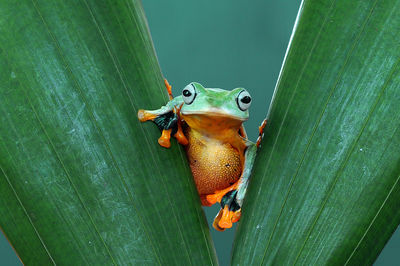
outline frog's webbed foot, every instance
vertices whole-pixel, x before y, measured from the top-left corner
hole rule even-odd
[[[177,115],[172,111],[167,112],[162,114],[160,110],[151,111],[142,109],[138,111],[138,117],[141,122],[149,121],[153,121],[162,132],[162,136],[158,139],[158,143],[162,146],[168,148],[170,147],[170,137],[177,132],[178,128],[177,124],[178,120]]]
[[[188,145],[188,141],[183,133],[181,125],[181,121],[179,119],[179,112],[178,114],[173,111],[172,110],[166,113],[156,114],[160,111],[158,110],[151,111],[142,109],[138,111],[138,117],[141,122],[149,121],[153,121],[162,132],[162,136],[158,139],[158,143],[162,146],[168,148],[170,147],[170,139],[172,134],[180,144],[184,145]]]
[[[181,121],[179,115],[182,104],[179,107],[179,102],[173,101],[175,100],[172,95],[171,87],[165,78],[164,82],[167,89],[170,101],[166,105],[159,109],[155,110],[146,110],[140,109],[138,112],[138,119],[142,122],[149,121],[153,121],[162,132],[161,136],[158,140],[158,143],[162,146],[166,148],[170,148],[170,141],[171,135],[175,136],[179,143],[183,145],[187,145],[188,141],[183,133],[181,125]]]
[[[210,206],[219,201],[221,205],[221,209],[215,218],[213,224],[214,228],[219,231],[223,231],[227,228],[232,228],[232,223],[236,222],[240,219],[241,209],[236,197],[237,193],[237,188],[238,190],[240,179],[237,182],[225,189],[217,191],[215,193],[204,196],[201,197],[202,201],[202,205]]]
[[[227,228],[231,228],[233,223],[237,222],[240,218],[241,214],[241,207],[238,202],[236,198],[237,192],[237,190],[232,190],[224,195],[222,198],[221,203],[221,209],[217,215],[214,220],[213,225],[214,228],[219,231],[223,231]]]

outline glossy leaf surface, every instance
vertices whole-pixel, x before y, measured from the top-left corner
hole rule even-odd
[[[156,141],[160,133],[153,123],[140,123],[135,116],[139,108],[154,109],[164,104],[167,97],[140,1],[18,1],[1,1],[0,11],[0,225],[25,264],[45,265],[50,264],[75,265],[189,264],[202,265],[216,264],[216,258],[206,223],[184,154],[174,140],[170,150],[161,148]]]
[[[233,265],[288,264],[313,265],[371,265],[400,222],[400,63],[400,1],[389,0],[377,1],[332,1],[306,0],[302,5],[292,41],[285,60],[270,111],[268,124],[262,149],[257,158],[252,181],[244,204],[242,218],[237,232],[233,254]]]

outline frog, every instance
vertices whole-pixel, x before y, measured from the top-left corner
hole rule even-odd
[[[138,118],[140,122],[153,121],[162,132],[158,141],[159,145],[169,149],[171,136],[175,137],[180,144],[184,146],[196,188],[203,206],[211,206],[219,202],[221,207],[212,224],[216,230],[221,231],[232,227],[233,223],[238,222],[241,216],[241,212],[255,158],[260,145],[267,119],[264,120],[259,128],[259,135],[256,143],[249,141],[243,123],[249,119],[249,109],[252,99],[248,91],[240,87],[230,91],[217,88],[206,88],[197,82],[192,82],[183,88],[181,96],[173,97],[171,86],[165,78],[165,84],[169,97],[169,101],[159,109],[153,110],[138,109]]]

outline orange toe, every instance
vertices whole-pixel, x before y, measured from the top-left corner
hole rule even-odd
[[[218,223],[219,227],[224,228],[231,228],[232,226],[232,221],[233,211],[230,211],[228,206],[226,205],[223,210],[221,219],[220,220]]]
[[[211,202],[210,203],[214,204],[217,202],[221,202],[221,201],[225,194],[229,192],[238,188],[239,181],[236,182],[236,183],[225,189],[216,191],[214,194],[211,194],[207,195],[207,201]]]
[[[264,131],[264,129],[267,123],[267,119],[265,119],[259,127],[259,137],[257,139],[256,146],[259,147],[261,143],[263,137]]]
[[[140,109],[138,112],[137,116],[138,116],[139,121],[144,122],[150,120],[154,120],[157,116],[154,114],[152,114],[146,111],[147,110]]]
[[[218,225],[220,220],[222,216],[223,211],[222,208],[214,219],[213,223],[213,227],[218,231],[224,231],[225,229],[226,228],[222,228]]]
[[[169,130],[163,130],[162,133],[161,137],[158,140],[158,142],[162,147],[169,148],[171,144],[170,143],[170,139],[171,129],[167,129]]]
[[[179,123],[178,125],[178,129],[174,136],[181,145],[188,145],[188,140],[185,135],[184,135],[181,127]]]
[[[238,222],[240,220],[241,214],[241,210],[239,209],[238,211],[234,212],[232,219],[232,223]]]
[[[166,87],[168,92],[169,98],[171,101],[173,98],[171,87],[172,89],[172,87],[167,80],[168,79],[164,79],[164,83]]]
[[[264,119],[262,123],[259,127],[259,134],[263,134],[264,129],[267,123],[267,119]]]
[[[227,228],[231,228],[233,224],[234,223],[238,221],[239,221],[241,215],[241,211],[240,209],[236,211],[230,211],[228,206],[227,205],[222,209],[220,210],[218,214],[215,218],[213,222],[213,226],[215,229],[219,231],[223,231]]]

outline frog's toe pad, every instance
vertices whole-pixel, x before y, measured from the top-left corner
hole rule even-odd
[[[151,114],[151,113],[145,110],[141,109],[138,112],[137,116],[138,116],[139,121],[144,122],[150,120],[154,120],[157,116],[155,114]]]
[[[158,140],[159,145],[161,145],[161,146],[166,148],[170,148],[171,144],[170,143],[170,139],[171,129],[167,129],[169,130],[162,130],[162,134],[160,138]]]
[[[213,227],[218,231],[223,231],[226,229],[219,226],[219,222],[221,219],[223,212],[222,208],[214,219],[213,223]]]
[[[178,124],[178,128],[177,131],[174,136],[181,145],[188,145],[188,140],[182,131],[182,129],[180,125],[181,124]]]
[[[221,228],[230,228],[232,227],[232,223],[233,211],[230,211],[228,206],[225,206],[224,209],[221,210],[222,212],[221,218],[218,223],[218,226]]]

